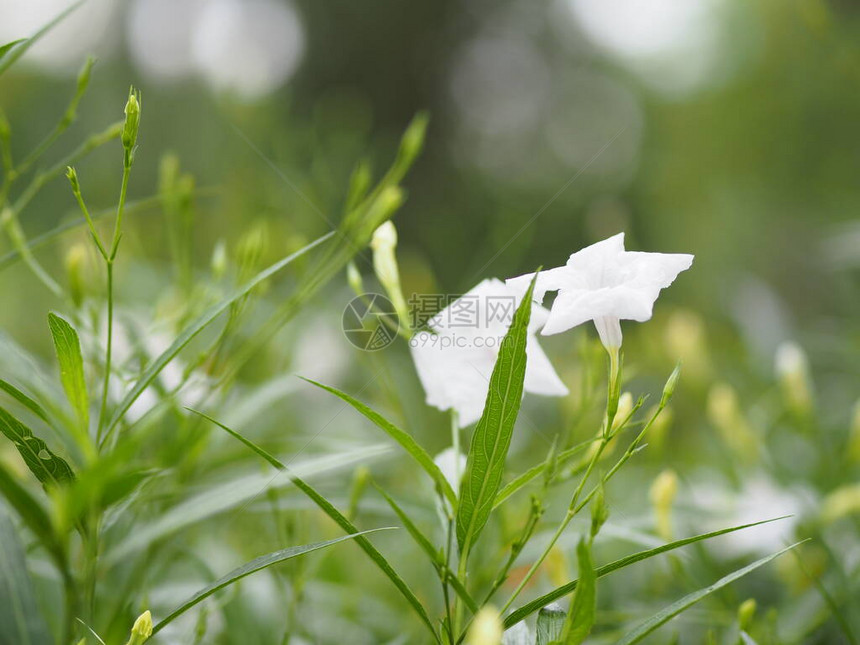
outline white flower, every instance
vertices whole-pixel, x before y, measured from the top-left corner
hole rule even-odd
[[[460,480],[465,471],[467,460],[467,456],[461,453],[458,454],[452,446],[437,454],[434,458],[434,462],[450,485],[455,493],[459,493]]]
[[[624,234],[621,233],[572,254],[564,266],[541,272],[538,278],[534,294],[535,302],[542,302],[547,291],[559,291],[542,334],[547,335],[560,333],[590,320],[594,321],[601,340],[606,348],[619,348],[622,341],[620,319],[628,319],[643,322],[651,318],[653,306],[661,289],[669,286],[680,272],[689,268],[693,260],[693,255],[632,252],[624,251]],[[524,293],[534,274],[508,279],[507,284],[516,289],[518,293]]]
[[[499,280],[488,278],[431,319],[427,325],[436,333],[418,332],[409,343],[418,374],[426,393],[426,403],[442,410],[454,409],[457,413],[460,427],[464,427],[477,421],[482,414],[489,386],[489,382],[499,351],[501,343],[512,321],[513,314],[521,297]],[[524,390],[530,393],[551,396],[563,396],[568,392],[537,341],[535,334],[545,322],[550,312],[536,304],[532,309],[527,344],[527,360]]]

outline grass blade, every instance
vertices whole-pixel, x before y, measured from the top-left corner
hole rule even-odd
[[[397,427],[366,405],[340,390],[300,376],[304,380],[342,399],[370,420],[404,448],[409,455],[418,463],[436,483],[453,506],[456,506],[456,496],[450,484],[427,452],[408,433]]]
[[[103,446],[109,439],[111,434],[130,407],[167,365],[187,344],[235,302],[245,296],[259,284],[287,266],[293,261],[332,237],[331,232],[318,238],[304,247],[270,266],[258,274],[222,301],[211,306],[187,327],[162,354],[149,364],[139,379],[116,408],[108,424],[103,441]]]
[[[669,620],[687,609],[707,596],[766,564],[802,543],[802,541],[788,547],[754,562],[725,576],[714,583],[685,596],[674,603],[666,607],[645,621],[618,641],[618,645],[631,645],[638,642],[661,626]]]
[[[515,314],[509,330],[501,344],[499,353],[491,378],[483,414],[476,427],[471,442],[457,510],[457,537],[462,557],[466,558],[490,516],[495,498],[499,490],[514,426],[521,403],[526,365],[526,348],[534,285],[534,278]]]
[[[287,474],[295,485],[346,532],[350,534],[358,533],[358,529],[326,499],[310,485],[290,471],[285,465],[270,454],[240,434],[208,416],[206,418],[251,449],[273,466]],[[391,581],[418,614],[420,619],[432,634],[435,641],[441,643],[440,639],[425,609],[414,593],[380,552],[363,536],[357,536],[356,542]]]
[[[629,555],[597,568],[596,571],[597,579],[630,565],[676,549],[684,546],[730,533],[784,519],[790,516],[783,516],[756,522],[727,528],[682,539],[647,550]],[[507,628],[519,622],[534,612],[574,591],[578,584],[578,580],[574,580],[538,598],[517,609],[504,619],[504,626]]]
[[[196,593],[174,610],[166,617],[154,626],[152,633],[154,635],[178,617],[211,595],[247,576],[278,563],[352,539],[356,539],[366,534],[389,529],[394,527],[384,527],[344,536],[332,540],[280,550],[258,557],[235,569]]]
[[[80,0],[71,5],[59,14],[30,37],[16,42],[20,44],[10,52],[4,57],[0,56],[0,76],[32,46],[82,4],[84,0]],[[8,47],[8,44],[3,47]]]
[[[374,482],[374,486],[383,497],[401,521],[409,533],[415,541],[428,556],[433,564],[437,566],[444,566],[444,561],[440,552],[435,548],[427,537],[422,533],[408,516],[400,507],[383,489]]]
[[[22,38],[10,42],[0,46],[0,62],[14,46],[22,42],[27,39]]]
[[[8,516],[0,511],[0,642],[21,645],[50,645],[53,641],[43,615],[39,609],[34,592],[32,582],[26,567],[25,552],[14,526]]]
[[[571,608],[568,613],[561,641],[564,645],[581,645],[589,635],[595,621],[596,613],[596,582],[597,578],[590,546],[585,539],[581,539],[577,547],[578,570],[580,577]]]
[[[50,425],[50,422],[47,414],[40,404],[26,394],[15,386],[0,378],[0,390],[4,391],[15,399],[35,415]]]
[[[44,486],[57,485],[74,480],[73,471],[66,461],[52,453],[42,439],[33,435],[32,431],[4,409],[0,407],[0,433],[4,434],[15,446],[29,469]]]
[[[89,423],[89,407],[87,389],[80,343],[76,330],[63,318],[53,313],[49,313],[48,321],[59,365],[61,381],[65,392],[75,412],[83,435],[87,435]]]

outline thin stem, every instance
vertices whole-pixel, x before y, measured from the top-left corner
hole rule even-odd
[[[532,565],[502,608],[501,613],[505,612],[516,599],[540,567],[564,531],[577,513],[583,507],[578,502],[587,481],[612,437],[611,429],[617,412],[620,389],[620,353],[618,348],[607,348],[610,360],[606,411],[601,431],[600,442],[597,449],[592,456],[585,471],[574,493],[564,518],[556,530],[550,541],[538,558]]]
[[[107,288],[107,341],[105,359],[105,366],[102,395],[101,400],[97,433],[97,445],[101,446],[102,431],[106,416],[107,403],[111,373],[112,351],[113,321],[113,261],[112,257],[106,256]]]
[[[121,235],[121,227],[128,184],[131,166],[128,161],[124,166],[120,197],[118,205],[113,237],[110,254],[110,259],[113,260],[116,256]]]

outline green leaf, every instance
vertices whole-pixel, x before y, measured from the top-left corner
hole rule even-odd
[[[4,409],[0,407],[0,433],[4,434],[16,447],[29,469],[43,485],[60,484],[74,479],[74,474],[68,463],[50,451],[43,440],[33,435],[32,431]]]
[[[80,0],[71,5],[59,14],[30,37],[22,40],[26,40],[6,57],[0,56],[0,76],[31,47],[37,42],[46,34],[82,4],[84,0]],[[10,46],[5,44],[4,48]]]
[[[27,39],[21,38],[23,39],[18,39],[0,46],[0,60],[2,60],[11,49],[16,45],[22,42]]]
[[[148,521],[139,523],[133,532],[122,531],[115,541],[116,545],[101,557],[107,565],[112,565],[181,531],[232,509],[245,506],[265,491],[278,489],[291,485],[289,477],[274,477],[268,472],[256,471],[250,474],[228,480],[189,495]],[[305,460],[290,467],[292,471],[302,476],[312,476],[322,474],[379,456],[387,451],[389,447],[377,445]]]
[[[597,568],[596,573],[598,579],[613,572],[633,564],[676,549],[691,544],[741,530],[785,519],[790,516],[784,516],[727,528],[682,539],[647,550],[629,555]],[[578,580],[574,580],[538,598],[517,609],[504,619],[505,628],[512,626],[546,605],[559,599],[569,594],[575,590],[578,584]]]
[[[347,535],[328,541],[279,550],[254,559],[239,567],[197,592],[174,610],[166,617],[153,627],[152,634],[153,636],[178,617],[208,597],[220,590],[249,575],[276,564],[301,555],[322,549],[347,540],[356,539],[370,533],[389,529],[394,527],[384,527]]]
[[[342,399],[370,420],[404,448],[407,452],[438,485],[452,506],[456,506],[456,496],[450,484],[430,456],[408,433],[397,427],[366,405],[340,390],[300,376],[304,380]]]
[[[7,381],[0,379],[0,390],[4,391],[15,399],[39,418],[49,424],[50,424],[49,418],[43,407],[22,391]]]
[[[484,410],[472,437],[457,510],[457,537],[462,557],[466,557],[489,519],[493,504],[500,487],[514,426],[521,403],[526,364],[526,345],[535,279],[533,279],[515,314],[509,330],[501,344],[499,354],[491,377]]]
[[[565,645],[581,645],[588,636],[593,626],[596,615],[596,574],[590,545],[585,539],[581,539],[577,547],[578,570],[580,577],[571,608],[568,613],[561,642]]]
[[[245,296],[258,285],[304,254],[332,237],[334,233],[328,233],[318,238],[301,249],[275,263],[255,276],[225,299],[211,306],[187,327],[161,355],[148,365],[139,379],[116,408],[108,424],[103,443],[109,439],[111,433],[131,406],[169,363],[187,344],[235,302]]]
[[[540,609],[536,625],[536,638],[535,645],[549,645],[561,638],[564,627],[566,616],[566,612],[561,607],[556,604],[551,605]]]
[[[25,552],[14,526],[8,516],[0,510],[0,645],[51,645],[53,641],[46,622],[37,604],[31,579],[27,570]]]
[[[438,550],[434,547],[430,541],[417,527],[411,519],[389,495],[379,486],[374,481],[373,485],[383,497],[404,525],[404,526],[415,541],[428,556],[433,564],[437,566],[444,566],[444,560]]]
[[[53,555],[57,555],[56,543],[50,519],[39,501],[20,485],[0,462],[0,493],[12,508],[16,511],[23,521],[32,532]]]
[[[640,641],[668,621],[712,593],[728,585],[771,561],[802,543],[802,541],[788,547],[754,562],[727,575],[710,585],[685,596],[679,600],[663,609],[645,621],[618,641],[618,645],[631,645]]]
[[[209,417],[205,417],[237,439],[279,470],[286,472],[294,484],[347,533],[352,534],[357,532],[357,528],[326,499],[322,495],[269,453],[240,434],[221,423]],[[441,643],[438,635],[425,609],[414,593],[380,552],[364,536],[358,536],[356,542],[391,581],[413,608],[424,624],[433,635],[435,641]]]
[[[88,431],[89,421],[89,404],[80,341],[76,330],[63,318],[53,313],[49,313],[48,321],[60,369],[61,381],[67,397],[76,413],[82,433],[86,435]]]

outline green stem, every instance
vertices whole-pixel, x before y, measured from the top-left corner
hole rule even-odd
[[[103,387],[100,408],[96,443],[100,448],[103,428],[106,417],[107,402],[111,375],[113,323],[113,258],[107,255],[106,260],[107,282],[107,341],[105,359],[105,365]]]
[[[581,508],[579,500],[585,485],[608,443],[612,437],[611,430],[618,407],[618,401],[620,393],[620,353],[618,348],[607,348],[610,360],[606,411],[600,435],[600,442],[576,488],[564,518],[556,530],[550,541],[538,558],[533,564],[504,605],[500,613],[504,613],[516,599],[540,567],[564,531]]]

